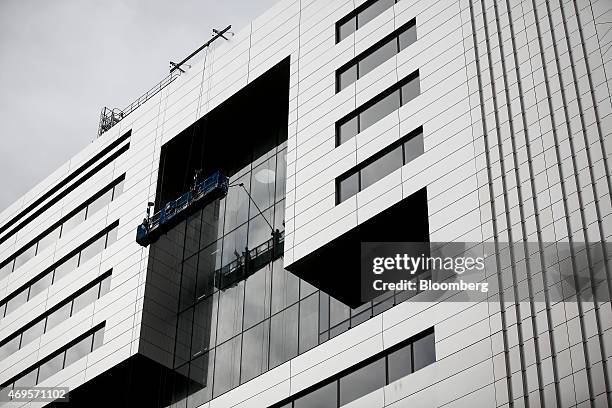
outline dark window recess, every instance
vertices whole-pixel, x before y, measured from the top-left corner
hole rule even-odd
[[[336,43],[341,41],[353,33],[358,29],[362,27],[398,2],[400,0],[370,0],[360,6],[336,23]]]
[[[409,75],[401,81],[394,85],[343,118],[336,123],[336,146],[338,146],[356,135],[410,101],[420,94],[419,71],[417,70]]]
[[[366,50],[336,71],[336,92],[340,91],[368,73],[403,50],[416,41],[417,37],[416,26],[416,19],[413,19]]]
[[[422,126],[392,144],[366,161],[336,179],[336,196],[338,204],[351,197],[360,191],[375,183],[394,171],[422,154],[424,150]]]
[[[424,367],[435,362],[435,340],[433,327],[356,365],[297,394],[290,399],[275,404],[270,408],[338,408],[358,399]],[[419,347],[427,351],[423,355],[422,363],[418,366],[414,364],[413,352]]]

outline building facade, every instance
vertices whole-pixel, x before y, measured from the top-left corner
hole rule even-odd
[[[612,407],[612,331],[610,242],[612,233],[610,164],[612,117],[612,3],[608,0],[445,1],[405,0],[282,0],[247,27],[205,49],[182,74],[122,119],[0,215],[0,385],[5,391],[22,387],[69,387],[70,402],[51,402],[50,406],[296,407]],[[393,291],[365,301],[360,296],[359,243],[369,241],[488,243],[493,247],[481,278],[492,288],[482,299],[436,298]],[[229,178],[228,193],[188,213],[147,246],[134,240],[149,203],[156,214],[217,170]],[[46,406],[50,402],[12,400],[4,406]]]

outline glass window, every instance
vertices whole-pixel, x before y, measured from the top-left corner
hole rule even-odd
[[[116,242],[118,233],[118,228],[116,225],[114,228],[107,233],[106,244],[106,248],[107,248],[115,242]]]
[[[241,339],[239,335],[233,339],[221,345],[216,348],[214,382],[214,396],[217,396],[239,385],[240,365],[240,353]]]
[[[248,328],[270,316],[271,286],[271,278],[272,272],[270,266],[265,266],[252,275],[246,280],[245,293],[244,322],[244,329]]]
[[[113,189],[113,193],[112,200],[115,200],[118,196],[122,194],[124,187],[125,179],[123,179],[117,183],[114,187]]]
[[[87,290],[83,293],[78,296],[74,299],[73,304],[72,314],[73,314],[81,310],[95,301],[98,297],[99,288],[97,284]]]
[[[273,209],[272,208],[263,211],[263,216],[259,215],[249,221],[248,232],[248,245],[249,249],[253,249],[266,242],[272,238],[272,231],[269,224],[271,224],[273,220]]]
[[[359,115],[360,125],[360,131],[364,130],[399,108],[400,104],[399,92],[395,91],[394,92],[380,100],[368,108]]]
[[[202,209],[202,219],[200,243],[200,247],[203,248],[209,245],[219,238],[223,235],[223,213],[224,207],[220,205],[225,203],[224,201],[216,200]]]
[[[243,256],[247,245],[247,224],[244,224],[224,237],[223,242],[223,252],[221,265],[224,266],[238,259]]]
[[[45,331],[45,319],[42,319],[31,327],[24,331],[22,335],[21,347],[31,342],[42,335]]]
[[[270,360],[270,369],[283,363],[296,356],[298,351],[298,306],[297,304],[271,317]]]
[[[48,331],[60,323],[68,319],[71,315],[71,310],[72,304],[68,303],[59,308],[59,309],[55,311],[47,317],[46,331]]]
[[[261,211],[263,211],[272,205],[275,201],[276,158],[276,156],[273,156],[260,165],[253,169],[251,183],[251,196],[253,201],[251,202],[249,218],[252,218],[260,213],[259,212],[254,204],[255,202]]]
[[[14,269],[16,270],[36,255],[36,243],[35,243],[29,247],[23,252],[15,258],[15,262]]]
[[[404,152],[403,150],[404,158],[404,164],[406,164],[422,154],[423,154],[424,150],[423,134],[419,133],[408,140],[404,143]]]
[[[319,315],[319,325],[321,333],[329,329],[329,295],[325,294],[324,292],[320,292],[320,300],[319,304],[320,308]]]
[[[68,274],[76,269],[78,265],[79,254],[78,253],[66,260],[55,268],[55,274],[52,282],[56,282]]]
[[[11,273],[13,269],[14,260],[11,260],[11,261],[7,263],[3,266],[0,269],[0,280],[3,279]]]
[[[388,355],[388,367],[389,383],[393,382],[411,373],[412,371],[412,348],[410,343],[402,348]]]
[[[339,91],[345,88],[356,81],[358,79],[357,72],[357,64],[352,64],[338,72],[337,81],[337,90]]]
[[[63,367],[64,357],[64,353],[60,353],[60,354],[54,357],[48,361],[42,364],[39,369],[39,383],[50,377],[60,371]]]
[[[411,80],[407,83],[401,87],[402,101],[402,105],[406,104],[420,94],[420,83],[418,75],[417,77]]]
[[[416,25],[413,25],[399,34],[399,47],[400,51],[404,50],[405,48],[417,41],[417,36]]]
[[[213,320],[213,313],[217,313],[214,302],[217,298],[210,296],[195,305],[195,312],[193,326],[191,350],[191,356],[192,358],[203,353],[209,349],[211,345],[211,331]]]
[[[357,18],[358,24],[358,28],[360,28],[376,17],[395,4],[395,0],[377,0],[365,9],[358,14]]]
[[[111,188],[96,199],[88,205],[87,218],[89,218],[96,213],[101,209],[109,204],[112,200],[112,196],[113,192]]]
[[[286,201],[282,200],[275,205],[274,218],[274,223],[273,225],[275,230],[277,229],[281,231],[284,231],[285,227],[284,222],[285,224],[285,202]]]
[[[175,348],[175,367],[181,365],[189,360],[191,355],[190,351],[193,327],[193,322],[194,308],[190,308],[179,315],[177,329]]]
[[[58,226],[53,230],[48,233],[39,240],[38,245],[37,253],[39,253],[43,250],[48,247],[52,244],[59,239],[60,233],[60,227]]]
[[[189,306],[193,305],[195,299],[198,258],[197,254],[184,261],[182,267],[180,302],[180,310],[182,310]]]
[[[187,219],[186,225],[186,229],[185,246],[183,258],[187,258],[191,256],[196,253],[199,249],[199,243],[201,234],[202,216],[202,212],[198,211]]]
[[[428,335],[417,340],[413,343],[413,352],[414,372],[434,362],[436,358],[435,355],[435,340],[434,333],[427,334]]]
[[[111,276],[107,276],[100,284],[100,288],[99,297],[101,297],[108,293],[110,289],[111,280]]]
[[[361,171],[361,190],[362,190],[375,183],[402,166],[403,162],[402,153],[402,147],[398,145],[398,147],[387,153],[373,162],[364,167]]]
[[[345,321],[349,319],[350,315],[350,309],[345,305],[341,302],[330,296],[330,327],[333,327],[340,323]]]
[[[79,261],[79,265],[81,265],[93,257],[99,254],[104,250],[105,246],[106,237],[103,235],[88,245],[88,246],[81,250],[80,260]]]
[[[244,297],[244,281],[240,281],[237,285],[220,292],[218,317],[217,340],[220,343],[234,336],[240,332],[242,328],[242,318]]]
[[[214,289],[214,272],[221,267],[221,239],[220,241],[215,242],[202,250],[199,254],[197,277],[196,298],[200,298],[202,296],[210,294]]]
[[[303,280],[300,280],[300,299],[303,299],[307,297],[318,290],[318,289],[307,282]]]
[[[355,172],[347,177],[339,179],[338,186],[338,204],[353,196],[359,192],[359,173]]]
[[[93,338],[92,351],[96,349],[102,345],[103,343],[104,332],[104,328],[100,328],[94,333]]]
[[[294,401],[294,408],[334,408],[338,406],[337,395],[337,381],[334,381],[315,390],[304,396],[299,398]]]
[[[385,360],[386,359],[382,358],[340,378],[340,405],[342,406],[386,385]]]
[[[294,275],[283,268],[283,259],[278,259],[273,262],[272,287],[272,314],[277,312],[298,301],[299,295],[299,279]]]
[[[91,352],[92,346],[92,336],[90,335],[72,346],[66,350],[65,367],[66,367],[77,361]]]
[[[224,234],[227,234],[238,226],[246,222],[248,218],[250,200],[247,193],[250,189],[250,172],[245,175],[230,181],[230,185],[234,185],[234,187],[229,188],[226,198]],[[244,187],[238,185],[239,183],[243,183]]]
[[[339,25],[337,29],[337,42],[341,41],[356,31],[357,27],[357,20],[355,16],[347,21]]]
[[[302,353],[318,345],[318,320],[319,322],[318,309],[319,303],[318,294],[315,294],[308,297],[300,302],[299,325],[299,352]]]
[[[0,361],[4,359],[12,354],[18,350],[19,350],[20,346],[20,341],[21,337],[22,336],[18,335],[17,336],[13,338],[6,343],[1,346],[0,347]]]
[[[269,329],[270,320],[267,320],[262,323],[248,330],[243,333],[242,359],[241,370],[241,384],[259,375],[268,369]]]
[[[362,77],[391,58],[397,54],[397,42],[395,38],[390,39],[390,40],[368,55],[359,62],[359,77]]]
[[[6,314],[4,315],[7,315],[14,311],[19,307],[26,303],[28,299],[28,288],[25,288],[25,289],[21,291],[14,297],[7,302],[6,310]]]
[[[61,235],[64,236],[75,227],[81,223],[86,219],[86,208],[79,211],[63,223],[62,228]]]
[[[359,117],[355,116],[339,124],[338,129],[338,144],[341,144],[357,135],[359,131],[358,130],[358,118]]]
[[[38,368],[36,368],[31,371],[27,373],[20,378],[16,380],[15,381],[14,386],[17,387],[28,387],[33,386],[37,384],[37,380]]]
[[[282,200],[285,198],[286,186],[286,173],[287,165],[286,161],[287,149],[283,149],[277,153],[276,178],[275,187],[276,185],[276,201]]]

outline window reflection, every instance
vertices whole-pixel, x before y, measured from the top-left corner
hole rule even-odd
[[[244,332],[243,337],[241,376],[241,384],[257,376],[267,370],[268,366],[268,359],[269,327],[269,320],[266,321]]]
[[[240,365],[240,357],[241,335],[217,347],[216,350],[215,366],[214,389],[214,396],[219,395],[239,385]]]
[[[294,408],[334,408],[338,406],[337,395],[337,382],[335,381],[318,389],[294,401]]]
[[[249,217],[252,218],[259,214],[257,207],[262,211],[269,207],[274,203],[275,199],[276,161],[276,156],[274,156],[252,170],[251,185],[251,189],[250,193],[253,201],[251,204]]]
[[[230,178],[230,184],[234,186],[229,188],[227,196],[225,198],[225,219],[224,234],[228,233],[238,226],[244,223],[248,220],[248,215],[250,200],[247,193],[250,189],[250,173],[237,178]],[[244,187],[240,186],[241,182]]]

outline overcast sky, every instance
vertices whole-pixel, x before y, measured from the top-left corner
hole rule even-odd
[[[223,28],[230,24],[236,33],[278,0],[124,0],[0,0],[0,212],[7,207],[89,143],[96,137],[101,107],[124,107],[168,74],[169,60],[179,61],[210,38],[212,28]]]

